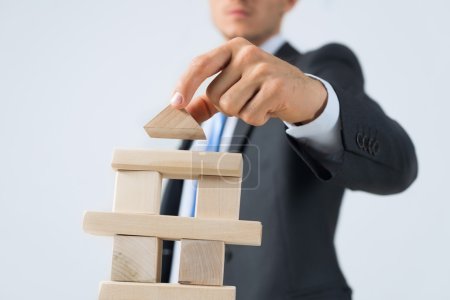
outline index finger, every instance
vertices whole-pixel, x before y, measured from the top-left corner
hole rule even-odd
[[[177,108],[183,108],[187,106],[191,100],[194,94],[199,87],[206,79],[222,70],[229,62],[232,56],[232,51],[228,43],[217,48],[194,59],[189,67],[181,77],[178,83],[171,101],[173,106]]]

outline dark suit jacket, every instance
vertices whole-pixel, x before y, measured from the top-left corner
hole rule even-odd
[[[287,43],[275,54],[279,57],[300,68],[303,72],[313,74],[329,82],[336,91],[340,104],[341,133],[344,152],[327,157],[286,134],[284,122],[273,118],[261,127],[253,127],[239,120],[230,151],[244,153],[244,175],[241,202],[240,220],[260,220],[263,225],[262,247],[227,246],[224,284],[237,286],[237,300],[313,299],[318,300],[338,300],[351,298],[351,291],[340,270],[335,252],[334,237],[341,203],[345,189],[360,190],[383,195],[401,192],[413,182],[417,175],[417,164],[414,147],[407,134],[398,123],[387,116],[378,105],[365,93],[363,76],[358,60],[348,48],[337,44],[330,44],[302,55]],[[177,215],[183,181],[170,180],[163,198],[162,214]],[[163,281],[168,279],[172,254],[171,243],[165,243],[163,266]],[[185,140],[180,148],[189,149],[190,143]]]

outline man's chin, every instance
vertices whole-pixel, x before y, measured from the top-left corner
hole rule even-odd
[[[245,38],[247,40],[253,43],[254,43],[255,40],[257,40],[257,35],[251,33],[247,31],[239,30],[241,31],[233,31],[233,32],[228,34],[224,34],[225,38],[228,40],[230,40],[237,37]]]

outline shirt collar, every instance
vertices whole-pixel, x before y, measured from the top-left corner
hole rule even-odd
[[[281,48],[281,47],[286,41],[282,36],[281,34],[277,34],[271,37],[263,43],[260,47],[263,50],[271,54],[275,54],[275,52]]]

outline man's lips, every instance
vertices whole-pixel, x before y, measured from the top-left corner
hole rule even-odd
[[[228,15],[235,17],[244,18],[249,16],[249,14],[246,10],[242,9],[232,9],[228,11]]]

